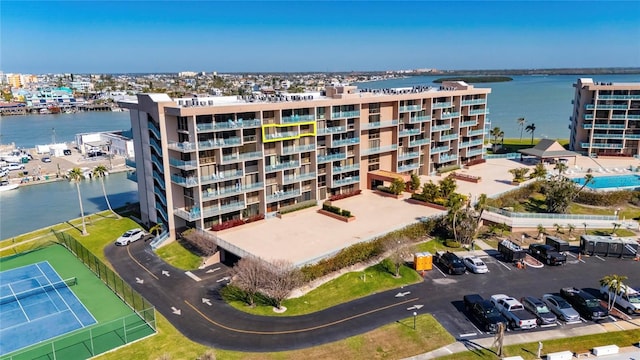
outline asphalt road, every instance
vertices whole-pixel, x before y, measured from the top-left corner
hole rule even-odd
[[[157,257],[145,241],[138,241],[126,247],[108,246],[105,251],[107,257],[121,277],[130,284],[155,306],[179,331],[192,340],[216,348],[256,352],[291,350],[319,345],[366,332],[392,322],[412,316],[413,312],[430,313],[457,339],[491,336],[480,331],[462,312],[462,296],[469,293],[478,293],[485,297],[499,293],[504,293],[517,298],[528,295],[539,297],[548,292],[557,293],[561,287],[573,286],[597,291],[599,279],[608,274],[627,275],[631,285],[640,285],[640,263],[627,259],[588,257],[579,261],[572,256],[565,266],[520,270],[491,256],[485,257],[491,272],[484,274],[446,275],[436,267],[426,274],[423,282],[403,288],[376,294],[312,314],[288,317],[270,317],[256,316],[238,311],[226,304],[216,290],[228,282],[229,268],[217,264],[205,269],[190,272],[191,276],[184,271],[172,267]],[[407,293],[403,296],[395,296],[399,293]]]

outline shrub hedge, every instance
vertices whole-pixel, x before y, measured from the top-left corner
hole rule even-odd
[[[250,217],[246,219],[234,219],[217,224],[213,225],[211,228],[212,231],[219,231],[246,224],[264,219],[264,214],[259,214]]]
[[[277,212],[282,215],[311,207],[313,207],[317,205],[317,201],[315,200],[310,200],[306,201],[291,205],[283,207]]]
[[[329,201],[335,201],[353,196],[355,196],[361,194],[362,190],[356,190],[351,192],[342,194],[338,194],[330,196]]]
[[[630,202],[633,197],[633,192],[626,190],[601,192],[587,190],[585,189],[579,193],[574,200],[574,202],[588,205],[601,206],[611,206],[618,205],[623,203]]]

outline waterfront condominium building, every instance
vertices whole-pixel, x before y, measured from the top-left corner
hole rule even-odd
[[[354,86],[331,86],[317,93],[234,96],[195,96],[190,98],[172,99],[166,94],[139,94],[136,102],[121,102],[121,106],[130,109],[134,142],[136,171],[142,220],[146,223],[163,223],[173,238],[176,229],[187,227],[208,229],[217,223],[260,215],[271,217],[284,207],[307,201],[322,201],[334,195],[377,186],[399,174],[407,178],[410,173],[429,175],[438,169],[482,161],[489,89],[474,87],[463,82],[449,82],[438,88],[429,87],[376,90],[359,90]]]
[[[618,156],[640,156],[640,83],[627,83],[595,82],[589,78],[580,78],[575,85],[575,94],[573,112],[571,116],[570,134],[570,150],[593,156],[603,155]]]

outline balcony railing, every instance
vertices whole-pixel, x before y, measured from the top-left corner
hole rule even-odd
[[[422,132],[421,131],[420,129],[404,129],[399,132],[399,136],[405,136],[418,135]]]
[[[157,144],[156,140],[152,139],[150,139],[150,146],[155,150],[158,155],[162,155],[163,153],[161,148],[159,144]]]
[[[473,141],[461,142],[459,146],[461,148],[471,147],[474,146],[481,145],[483,144],[483,140],[471,140]]]
[[[179,151],[184,152],[192,152],[196,150],[196,144],[192,142],[169,142],[168,144],[168,148],[170,149]]]
[[[248,120],[241,119],[236,120],[229,120],[225,122],[201,123],[196,124],[196,130],[198,133],[203,132],[208,132],[218,130],[225,130],[243,128],[259,127],[261,124],[260,119],[246,119]]]
[[[490,111],[486,108],[482,109],[475,109],[469,110],[469,115],[480,115],[488,113]]]
[[[471,121],[466,121],[460,122],[460,127],[466,127],[473,126],[477,125],[477,120],[469,120]]]
[[[409,123],[419,123],[429,121],[431,120],[431,116],[429,115],[424,115],[422,116],[416,116],[410,117]]]
[[[486,103],[486,99],[473,99],[471,100],[462,100],[461,105],[479,105],[484,104]]]
[[[470,149],[472,150],[467,150],[466,155],[468,157],[479,155],[480,155],[484,153],[484,149]]]
[[[244,201],[239,201],[217,206],[212,206],[204,208],[202,213],[203,217],[209,217],[227,213],[235,211],[243,210],[246,206]]]
[[[337,174],[337,173],[341,173],[353,171],[358,171],[360,168],[360,164],[350,164],[352,165],[347,165],[335,167],[332,168],[332,173]]]
[[[333,112],[331,114],[331,118],[334,119],[344,118],[359,117],[360,115],[360,111],[358,110],[353,110],[355,111],[351,111]]]
[[[623,137],[625,137],[625,139],[631,139],[635,140],[640,139],[640,134],[627,134]]]
[[[301,190],[299,189],[293,189],[295,190],[285,191],[278,191],[272,194],[266,196],[266,201],[269,202],[279,201],[297,197],[301,195]]]
[[[458,159],[458,155],[456,154],[440,154],[439,157],[440,162],[446,162],[453,161]]]
[[[399,161],[411,159],[420,157],[420,152],[407,152],[399,155],[398,154],[398,159]]]
[[[460,112],[451,112],[449,113],[445,113],[441,114],[440,118],[443,119],[447,119],[451,118],[458,117],[460,116]]]
[[[333,147],[358,144],[360,143],[360,139],[358,138],[348,138],[344,139],[332,140],[332,143]]]
[[[597,107],[597,109],[602,110],[623,110],[628,109],[628,105],[622,105],[604,104],[598,104]]]
[[[288,116],[282,117],[282,123],[295,123],[304,122],[315,121],[315,116],[313,115],[290,115],[292,116]]]
[[[163,190],[166,189],[165,181],[164,180],[158,173],[154,171],[153,173],[153,177],[157,182]]]
[[[281,152],[285,155],[294,154],[302,152],[307,152],[312,151],[316,149],[316,145],[314,144],[310,144],[306,145],[302,145],[288,146],[283,147],[283,152]]]
[[[168,222],[168,216],[166,211],[160,204],[156,204],[156,210],[160,213],[161,217],[166,221],[164,222]]]
[[[421,164],[417,163],[412,163],[410,164],[406,164],[398,167],[398,172],[404,172],[414,170],[419,168]]]
[[[264,182],[258,182],[247,185],[241,186],[234,186],[217,189],[208,189],[208,191],[202,191],[202,200],[208,200],[226,197],[243,193],[249,191],[264,188]]]
[[[347,156],[346,153],[339,153],[324,155],[318,155],[317,158],[317,162],[320,163],[324,163],[332,161],[346,159]]]
[[[393,144],[393,145],[377,147],[368,148],[362,152],[362,155],[369,155],[382,153],[397,150],[397,144]]]
[[[161,138],[160,131],[155,125],[153,122],[149,121],[148,124],[149,130],[153,133],[156,138],[156,139],[160,140]]]
[[[198,185],[198,183],[197,178],[193,177],[185,177],[177,175],[171,175],[171,180],[172,182],[185,187],[193,187]]]
[[[581,147],[586,148],[590,148],[588,147],[595,148],[615,148],[620,149],[624,146],[622,144],[618,144],[598,143],[591,143],[593,144],[585,143],[581,143]]]
[[[583,128],[586,129],[625,129],[626,127],[625,125],[617,124],[583,124]]]
[[[222,138],[212,139],[204,141],[198,141],[199,150],[203,150],[212,149],[217,147],[236,146],[242,144],[242,137],[231,137],[227,138]]]
[[[283,183],[286,184],[303,181],[315,179],[316,177],[316,173],[314,172],[309,172],[305,173],[290,175],[285,175],[283,178]]]
[[[430,139],[428,138],[425,138],[421,139],[409,140],[409,147],[421,146],[430,144]]]
[[[594,115],[592,114],[585,114],[584,117],[585,120],[592,120],[594,119]]]
[[[363,123],[362,125],[362,129],[373,129],[387,127],[393,126],[397,126],[398,124],[398,120],[392,120],[388,121],[384,121],[367,123]]]
[[[407,112],[416,111],[420,111],[422,110],[422,106],[420,105],[409,105],[405,106],[400,106],[399,108],[399,112]]]
[[[263,154],[262,152],[258,151],[257,152],[239,153],[235,153],[227,155],[223,155],[223,162],[227,162],[242,161],[247,160],[258,159],[262,158]]]
[[[161,203],[166,207],[167,205],[167,200],[164,194],[163,194],[164,192],[159,190],[158,188],[154,186],[154,194],[159,198]]]
[[[243,176],[242,170],[231,170],[229,171],[220,172],[217,174],[202,176],[200,178],[201,183],[204,184],[219,182],[228,180],[232,180],[240,178]]]
[[[431,154],[436,154],[446,152],[450,150],[450,147],[448,146],[438,146],[440,147],[435,147],[430,149]]]
[[[287,169],[296,168],[300,167],[300,162],[295,160],[293,161],[281,162],[281,163],[269,165],[265,165],[265,171],[270,172],[283,170]]]
[[[297,131],[278,131],[274,133],[268,133],[264,134],[265,139],[270,140],[284,138],[292,138],[297,137],[301,134]]]
[[[640,120],[640,115],[633,115],[629,114],[628,116],[627,114],[627,119],[632,120]]]
[[[333,127],[329,127],[321,128],[317,129],[318,136],[319,135],[323,135],[337,133],[345,132],[346,131],[346,127],[342,126],[337,126]]]
[[[448,134],[446,135],[442,135],[440,136],[440,140],[443,141],[454,140],[459,138],[459,135],[457,134]]]
[[[432,104],[432,108],[434,109],[447,108],[452,106],[452,103],[450,102],[437,102]]]
[[[447,130],[451,129],[451,125],[449,124],[444,124],[440,125],[435,125],[431,127],[432,132]]]
[[[598,98],[602,100],[640,100],[640,95],[599,95]]]
[[[479,130],[472,130],[467,132],[468,135],[466,135],[470,137],[474,136],[483,135],[485,132],[485,130],[481,129]]]
[[[182,208],[178,208],[174,209],[174,215],[175,215],[185,220],[190,221],[194,221],[201,218],[201,213],[199,209],[197,208],[193,208],[189,210],[186,210]]]
[[[187,161],[177,159],[170,157],[169,159],[169,163],[171,166],[185,170],[191,170],[197,168],[197,163],[195,160]]]
[[[623,139],[625,136],[622,134],[593,134],[593,138],[596,139]]]
[[[341,179],[333,180],[333,183],[334,187],[348,185],[361,182],[360,181],[360,176],[351,176],[353,177],[348,177]]]

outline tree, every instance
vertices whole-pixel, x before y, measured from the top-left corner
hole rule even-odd
[[[575,229],[575,225],[571,223],[567,224],[568,231],[567,232],[568,235],[571,240],[572,234],[572,233]]]
[[[523,117],[517,119],[517,122],[520,128],[520,141],[522,141],[523,132],[525,123],[526,123],[526,119]]]
[[[627,280],[628,276],[613,274],[611,275],[607,275],[600,279],[600,285],[608,288],[607,298],[608,310],[611,311],[615,305],[615,301],[618,295],[621,291],[623,287],[623,282]],[[623,288],[628,289],[627,286]]]
[[[613,225],[613,229],[611,235],[616,235],[616,230],[620,228],[621,227],[621,223],[614,222]]]
[[[156,224],[149,229],[149,233],[153,234],[154,236],[158,236],[162,231],[164,226],[163,225],[162,223],[157,223],[159,224]]]
[[[395,178],[392,182],[389,188],[389,189],[393,194],[398,195],[402,193],[405,189],[406,186],[403,180],[398,178]]]
[[[513,176],[514,177],[513,181],[519,183],[524,181],[525,177],[529,170],[528,168],[522,167],[524,168],[520,168],[510,169],[509,171]]]
[[[553,225],[556,229],[556,235],[558,235],[560,231],[563,227],[563,226],[557,223],[554,223]]]
[[[541,239],[543,234],[545,233],[545,229],[543,225],[541,224],[540,223],[537,227],[538,234],[538,238]]]
[[[281,309],[282,301],[290,295],[292,290],[300,284],[301,274],[299,270],[290,261],[284,260],[276,260],[265,266],[267,269],[264,279],[265,283],[263,287],[265,294],[274,301],[274,306],[279,309]]]
[[[526,131],[531,133],[531,145],[533,145],[534,139],[534,135],[536,128],[535,124],[533,123],[528,125],[527,125],[525,129]]]
[[[425,201],[429,202],[433,202],[440,194],[440,190],[438,185],[434,183],[430,180],[427,184],[426,182],[422,187],[422,195],[425,199]]]
[[[104,178],[105,176],[108,172],[107,168],[103,165],[97,165],[92,171],[93,176],[95,177],[99,177],[100,179],[103,192],[109,211],[113,213],[116,217],[116,219],[121,219],[120,215],[113,211],[108,198],[105,187]]]
[[[504,131],[502,131],[499,127],[495,127],[491,130],[490,134],[493,138],[494,139],[493,143],[494,147],[494,151],[496,150],[495,146],[497,145],[498,141],[500,138],[504,138]]]
[[[449,176],[440,181],[439,183],[440,195],[445,198],[449,198],[450,195],[456,190],[457,186],[456,181],[453,177]]]
[[[544,179],[547,175],[547,171],[543,163],[541,162],[534,167],[533,171],[530,176],[530,178],[534,178],[540,180]]]
[[[590,174],[586,174],[584,177],[584,182],[580,189],[576,192],[578,193],[584,189],[587,185],[595,181],[594,177]],[[576,195],[577,197],[577,194]]]
[[[420,189],[420,185],[421,185],[419,176],[417,174],[413,173],[412,172],[410,181],[411,189],[414,193],[415,192],[419,189]]]
[[[266,269],[264,262],[256,258],[248,256],[239,260],[232,269],[232,284],[241,290],[246,294],[246,301],[248,305],[253,307],[255,304],[255,296],[258,292],[266,283],[265,279]]]
[[[552,213],[565,213],[572,200],[575,198],[577,190],[574,181],[562,176],[555,176],[545,181],[544,185],[545,203],[547,208],[547,212]]]
[[[587,229],[588,223],[586,222],[583,223],[584,231],[585,236],[587,233]]]
[[[188,244],[200,253],[200,255],[207,257],[213,255],[218,251],[218,247],[214,237],[209,236],[202,232],[200,232],[194,229],[189,229],[181,234],[182,240]]]
[[[400,278],[400,267],[404,264],[407,253],[407,246],[410,242],[408,238],[403,236],[398,237],[390,240],[385,243],[385,249],[389,254],[388,258],[394,267],[393,274],[396,278]]]
[[[82,222],[82,235],[88,235],[88,232],[86,230],[86,226],[83,207],[80,189],[79,185],[80,181],[84,179],[85,177],[81,169],[76,167],[68,173],[68,177],[70,181],[75,183],[77,191],[80,210]]]
[[[562,175],[568,168],[568,167],[565,163],[561,162],[557,162],[554,168],[556,170],[557,170],[559,175]]]

